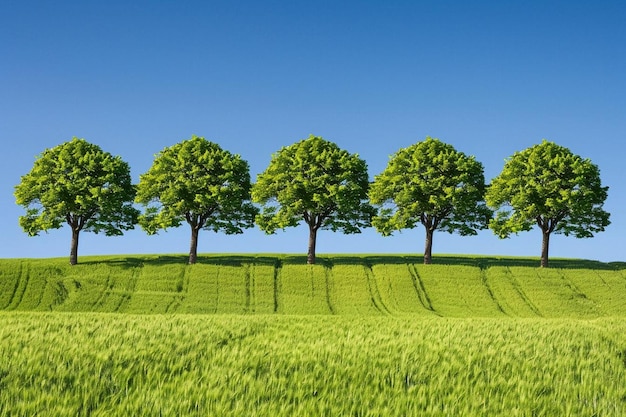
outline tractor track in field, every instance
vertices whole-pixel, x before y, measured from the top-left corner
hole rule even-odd
[[[15,299],[22,280],[23,273],[24,267],[24,262],[20,262],[20,265],[16,281],[15,279],[15,284],[13,288],[12,293],[5,307],[3,308],[8,309],[12,306],[12,305]],[[12,307],[15,308],[15,306]],[[22,296],[23,298],[23,293]]]
[[[281,276],[283,263],[281,259],[276,259],[274,266],[273,283],[273,299],[274,303],[273,310],[274,313],[278,313],[280,308],[280,304],[281,284]]]
[[[359,312],[376,315],[402,315],[406,313],[443,317],[469,316],[550,318],[571,315],[577,317],[599,317],[610,314],[625,315],[626,309],[621,301],[626,293],[626,268],[582,267],[576,264],[542,270],[529,263],[511,261],[462,263],[464,268],[471,266],[472,270],[454,270],[457,260],[450,261],[445,267],[425,268],[413,257],[406,256],[388,257],[371,256],[322,258],[319,266],[312,268],[305,267],[303,258],[284,256],[264,256],[256,267],[249,257],[235,256],[223,262],[221,257],[206,262],[206,270],[189,268],[174,269],[168,259],[164,269],[144,269],[141,261],[111,260],[93,262],[94,269],[83,266],[70,270],[56,261],[7,261],[3,277],[0,310],[42,310],[112,312],[152,312],[174,313],[200,311],[207,313],[233,312],[248,314],[297,314],[308,313],[341,315]],[[154,292],[140,290],[147,286],[153,273],[158,280],[155,287],[164,290]],[[459,274],[459,281],[438,278],[443,274]],[[460,281],[462,274],[469,274],[466,282]]]
[[[559,275],[563,281],[564,282],[564,286],[567,288],[577,297],[585,299],[590,300],[586,294],[569,278],[561,271],[559,271]]]
[[[190,278],[189,277],[189,268],[183,268],[177,285],[176,292],[179,295],[174,295],[172,298],[172,302],[166,307],[165,312],[168,313],[173,313],[177,311],[184,303],[187,296],[189,285]]]
[[[113,291],[113,279],[109,273],[104,287],[99,296],[93,304],[94,311],[97,311],[104,306],[107,299]]]
[[[130,302],[134,294],[136,294],[137,290],[138,276],[141,272],[138,268],[134,268],[132,272],[130,277],[130,281],[126,290],[120,291],[119,301],[113,310],[115,312],[122,312]]]
[[[37,299],[37,301],[34,308],[36,308],[40,307],[43,300],[44,294],[49,284],[49,280],[46,278],[44,278],[44,284],[40,286],[40,290]]]
[[[333,305],[331,295],[334,284],[334,280],[333,265],[330,261],[324,264],[325,281],[326,295],[326,302],[328,307],[331,314],[335,315],[336,313],[335,307]]]
[[[485,287],[488,294],[490,298],[495,304],[498,310],[503,314],[508,316],[508,315],[498,300],[493,291],[488,281],[487,273],[487,269],[484,265],[480,265],[480,271],[481,281]]]
[[[26,268],[20,267],[20,277],[17,284],[10,304],[9,305],[13,304],[13,308],[15,309],[21,305],[30,283],[30,268],[26,267]],[[15,304],[12,300],[16,300]]]
[[[363,266],[365,271],[368,289],[370,296],[371,301],[375,309],[381,313],[386,314],[392,314],[390,310],[384,302],[380,293],[377,283],[373,268],[371,263],[366,261]]]
[[[217,313],[219,311],[220,295],[220,275],[221,269],[219,265],[215,268],[215,293],[214,304],[214,309],[213,313]]]
[[[506,272],[512,285],[512,286],[518,295],[531,311],[536,315],[543,318],[543,314],[541,312],[534,304],[526,294],[523,289],[521,285],[517,279],[508,266],[506,268]]]
[[[252,268],[250,263],[247,263],[241,267],[245,268],[244,269],[244,291],[245,297],[244,306],[244,310],[246,313],[255,311],[254,305],[256,304],[253,289],[255,288],[254,275],[251,270]]]
[[[406,263],[407,267],[418,299],[424,308],[438,316],[442,316],[434,307],[424,285],[424,283],[416,267],[413,263]]]

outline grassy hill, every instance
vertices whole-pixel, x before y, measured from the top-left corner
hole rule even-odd
[[[537,268],[537,259],[466,256],[438,256],[433,265],[423,265],[421,256],[366,255],[320,256],[317,265],[308,266],[304,256],[270,255],[219,255],[201,256],[197,265],[186,265],[185,255],[131,256],[82,257],[79,265],[70,268],[66,259],[0,259],[0,310],[148,313],[166,313],[396,315],[408,314],[427,317],[513,317],[590,318],[626,315],[626,272],[623,265],[571,259],[554,259],[549,269]]]
[[[434,265],[423,266],[421,257],[364,255],[319,257],[319,265],[308,266],[304,256],[260,255],[203,255],[198,265],[188,266],[184,255],[169,256],[83,257],[80,264],[71,268],[65,259],[0,259],[0,324],[0,416],[155,416],[345,416],[626,416],[626,272],[625,265],[576,260],[552,260],[550,269],[537,268],[537,259],[438,256]]]

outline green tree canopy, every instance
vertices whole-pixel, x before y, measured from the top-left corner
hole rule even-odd
[[[339,230],[346,234],[359,233],[361,228],[369,227],[373,210],[367,201],[368,180],[367,165],[357,154],[351,154],[341,149],[337,145],[322,138],[311,135],[308,139],[302,140],[290,146],[282,148],[274,154],[267,169],[259,175],[252,191],[252,200],[262,205],[262,211],[257,217],[257,223],[261,229],[270,234],[277,230],[295,226],[303,220],[309,227],[308,263],[315,264],[316,237],[319,229]]]
[[[60,228],[65,222],[70,226],[72,233],[70,256],[70,264],[75,265],[78,259],[78,247],[79,233],[83,230],[96,233],[103,232],[108,236],[121,235],[124,230],[132,229],[136,223],[138,212],[132,205],[136,189],[132,186],[129,165],[120,158],[103,151],[98,146],[74,137],[71,141],[46,150],[37,158],[31,171],[27,174],[21,177],[21,182],[15,188],[16,203],[27,208],[27,215],[19,217],[19,224],[29,235],[34,236],[40,232]]]
[[[463,236],[476,234],[478,229],[486,229],[491,212],[483,202],[485,187],[483,168],[481,163],[437,139],[427,137],[425,140],[400,150],[391,157],[385,170],[376,176],[369,193],[371,202],[378,206],[378,213],[372,220],[374,227],[382,234],[386,236],[397,230],[410,229],[421,223],[424,227],[426,232],[424,263],[429,264],[432,260],[433,233],[436,229],[452,233],[457,232]]]
[[[548,267],[549,240],[551,233],[573,235],[578,238],[592,237],[593,233],[602,231],[610,224],[609,214],[603,210],[603,204],[607,196],[608,188],[601,185],[599,168],[590,161],[572,153],[569,149],[543,139],[542,143],[516,153],[508,159],[501,173],[492,182],[486,194],[486,202],[497,211],[489,226],[500,238],[509,237],[511,233],[531,230],[536,224],[542,232],[541,266]]]
[[[139,219],[139,223],[148,234],[153,234],[162,229],[180,226],[185,220],[191,228],[191,240],[189,256],[189,264],[196,263],[197,257],[198,234],[201,229],[211,230],[215,232],[222,231],[227,234],[236,234],[243,233],[243,229],[252,227],[257,210],[249,201],[251,184],[248,163],[239,156],[222,149],[219,145],[208,141],[201,137],[193,137],[163,150],[156,156],[150,169],[141,176],[137,189],[136,201],[147,207]]]

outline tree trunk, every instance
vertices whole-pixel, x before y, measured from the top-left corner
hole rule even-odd
[[[425,248],[424,257],[424,264],[431,264],[432,262],[432,251],[433,237],[434,231],[427,227],[426,230]]]
[[[317,230],[318,229],[313,226],[309,226],[310,231],[309,234],[308,252],[307,259],[307,264],[315,264],[316,258],[316,236]]]
[[[548,260],[549,246],[550,232],[548,231],[542,231],[543,238],[542,241],[541,263],[541,267],[548,267]]]
[[[189,256],[188,264],[195,264],[197,261],[197,252],[198,240],[199,230],[197,227],[191,226],[191,238]]]
[[[78,250],[79,236],[80,230],[75,227],[72,227],[72,237],[71,241],[70,258],[70,265],[76,265],[78,262]]]

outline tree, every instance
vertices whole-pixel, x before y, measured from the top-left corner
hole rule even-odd
[[[262,204],[262,210],[256,220],[260,228],[270,235],[280,228],[294,227],[303,220],[309,226],[309,238],[307,264],[315,264],[315,258],[317,231],[321,229],[340,230],[346,234],[359,233],[361,227],[369,227],[373,209],[367,202],[368,176],[366,163],[356,154],[350,154],[333,143],[312,135],[307,139],[302,140],[290,146],[282,148],[274,154],[267,169],[259,175],[252,191],[252,201]]]
[[[507,238],[512,233],[531,230],[536,224],[542,233],[541,267],[548,267],[549,240],[552,233],[570,235],[580,238],[592,237],[594,232],[599,232],[609,225],[609,214],[602,209],[609,187],[602,187],[598,167],[589,160],[573,154],[570,150],[543,139],[542,143],[516,153],[507,160],[501,173],[492,182],[486,194],[486,202],[497,211],[489,226],[499,238]]]
[[[31,236],[37,236],[39,232],[62,227],[64,222],[70,226],[72,233],[70,255],[70,264],[75,265],[78,260],[79,233],[83,230],[96,233],[103,232],[108,236],[122,235],[124,230],[132,229],[137,221],[138,211],[132,205],[135,194],[135,189],[131,182],[129,165],[120,158],[103,151],[98,146],[75,137],[70,141],[46,150],[37,158],[31,171],[27,174],[21,177],[21,182],[15,188],[16,203],[26,208],[27,214],[19,218],[19,225]]]
[[[244,228],[252,227],[257,210],[249,201],[251,184],[248,163],[239,156],[222,149],[219,145],[208,141],[201,137],[193,137],[166,149],[157,154],[150,169],[141,176],[137,189],[136,202],[143,204],[146,209],[139,219],[140,226],[149,234],[155,234],[158,230],[173,227],[179,227],[184,220],[189,224],[191,231],[191,239],[188,264],[196,263],[199,230],[203,229],[217,232],[221,230],[227,234],[241,234]]]
[[[485,184],[482,164],[475,159],[455,150],[452,146],[428,136],[425,140],[400,150],[391,157],[385,170],[376,176],[369,193],[371,202],[378,206],[378,213],[372,220],[374,227],[385,236],[391,235],[394,230],[413,229],[419,222],[424,226],[426,233],[424,257],[424,263],[429,265],[432,261],[433,234],[437,229],[451,233],[457,232],[463,236],[477,234],[477,229],[486,229],[491,212],[483,202]]]

